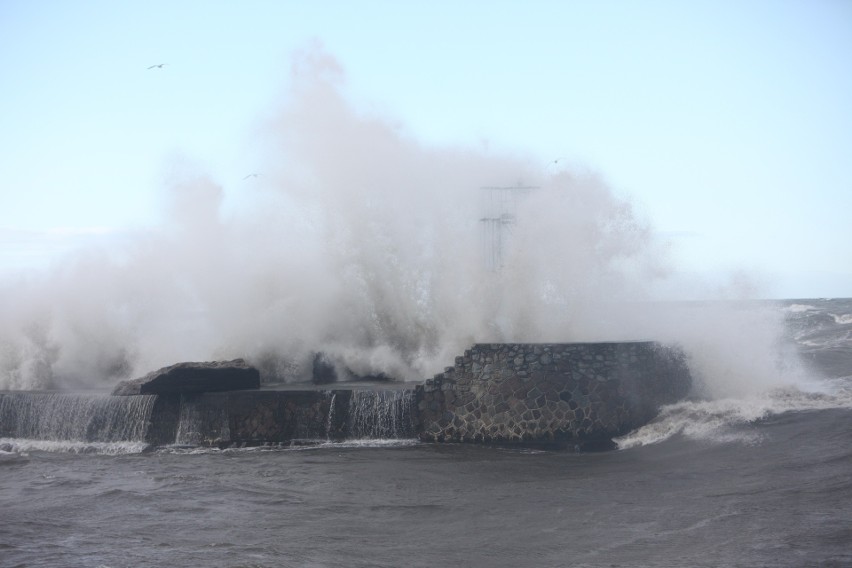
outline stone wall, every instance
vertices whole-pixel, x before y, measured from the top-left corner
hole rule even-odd
[[[421,440],[498,443],[543,443],[579,449],[603,449],[612,446],[612,437],[623,434],[652,420],[661,405],[674,402],[686,396],[691,386],[691,379],[681,351],[652,342],[605,342],[562,344],[477,344],[455,360],[455,364],[417,388],[416,394]]]

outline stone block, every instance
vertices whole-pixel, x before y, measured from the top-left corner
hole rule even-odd
[[[199,362],[185,362],[165,367],[134,380],[123,381],[116,386],[112,394],[118,396],[125,396],[153,394],[161,395],[192,394],[210,392],[232,391],[258,389],[260,385],[259,370],[249,365],[242,358],[229,361]]]

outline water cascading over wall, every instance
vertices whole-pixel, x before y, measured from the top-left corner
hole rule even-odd
[[[113,442],[142,442],[146,440],[156,396],[147,395],[132,397],[115,397],[104,395],[17,392],[0,394],[0,437],[5,438],[51,441],[90,442],[106,443]]]
[[[416,416],[414,412],[414,390],[361,390],[351,391],[349,408],[348,431],[348,437],[358,439],[393,439],[412,438],[416,437]]]
[[[289,443],[300,440],[323,440],[337,437],[335,433],[345,430],[336,418],[335,423],[329,423],[329,416],[346,416],[341,407],[343,401],[328,391],[310,390],[263,391],[253,390],[163,395],[158,396],[152,419],[155,426],[149,436],[150,443],[157,446],[176,444],[198,446],[251,446]]]
[[[82,443],[137,442],[144,446],[250,446],[274,444],[313,443],[351,439],[395,439],[416,437],[413,389],[342,389],[332,390],[230,391],[209,393],[119,396],[22,392],[0,394],[0,438]]]
[[[156,424],[148,438],[153,445],[204,445],[221,446],[240,445],[251,446],[273,444],[312,443],[350,439],[416,438],[414,403],[413,389],[352,389],[340,388],[333,390],[289,390],[237,391],[183,395],[159,395],[152,420]]]

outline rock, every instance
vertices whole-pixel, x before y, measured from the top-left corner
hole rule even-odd
[[[328,384],[337,382],[354,381],[379,382],[393,382],[395,379],[386,375],[382,372],[366,374],[359,374],[350,369],[339,359],[335,359],[333,356],[323,352],[317,352],[314,357],[313,361],[311,382],[320,385]],[[447,367],[448,372],[453,372],[455,367]]]
[[[153,394],[177,394],[257,389],[260,385],[260,375],[257,369],[249,365],[242,358],[229,361],[199,362],[182,362],[150,373],[140,378],[120,382],[113,391],[113,395],[123,396]]]
[[[312,376],[312,382],[315,384],[327,384],[336,382],[338,379],[337,371],[333,362],[325,353],[319,352],[315,356],[313,361]]]

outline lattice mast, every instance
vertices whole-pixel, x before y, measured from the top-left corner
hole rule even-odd
[[[485,215],[479,219],[482,231],[483,256],[486,268],[491,271],[498,271],[503,267],[506,248],[512,228],[516,221],[517,206],[520,199],[539,187],[519,184],[511,186],[485,186],[480,189],[486,192],[485,203]]]

